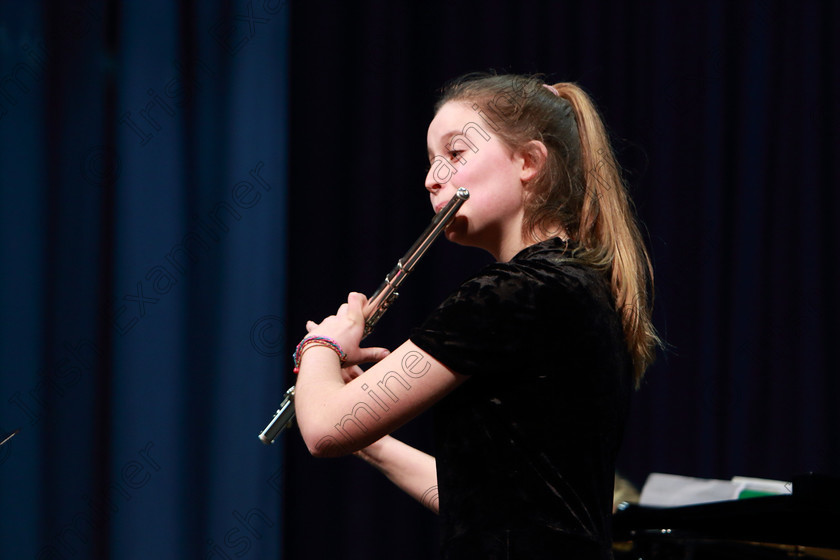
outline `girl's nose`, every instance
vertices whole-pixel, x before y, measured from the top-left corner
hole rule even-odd
[[[440,184],[435,177],[435,162],[433,162],[429,169],[425,178],[425,187],[431,194],[437,191],[441,188]]]
[[[426,189],[430,192],[435,192],[451,181],[453,176],[457,173],[457,169],[442,156],[436,156],[432,161],[426,176],[425,185]]]

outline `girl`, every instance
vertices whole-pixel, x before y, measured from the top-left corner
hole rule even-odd
[[[440,515],[442,558],[611,558],[610,524],[615,458],[621,440],[630,393],[651,362],[658,340],[651,322],[648,289],[653,280],[650,264],[601,120],[586,94],[573,83],[544,84],[537,78],[521,76],[470,75],[447,86],[426,135],[430,165],[425,184],[437,212],[461,186],[471,193],[445,234],[450,241],[487,250],[497,261],[464,283],[396,350],[358,347],[363,333],[365,296],[352,292],[334,316],[306,325],[309,334],[297,348],[296,410],[301,433],[313,456],[334,456],[354,452],[384,472],[392,481]],[[387,435],[431,406],[435,408],[435,458]],[[378,362],[363,373],[358,363]]]

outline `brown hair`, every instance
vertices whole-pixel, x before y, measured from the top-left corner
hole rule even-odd
[[[571,258],[601,270],[609,275],[616,308],[620,311],[626,343],[633,359],[637,386],[654,358],[656,347],[662,345],[651,321],[653,274],[651,262],[644,243],[604,125],[591,99],[580,87],[573,83],[559,83],[546,87],[542,80],[532,76],[471,74],[447,84],[435,110],[450,101],[473,102],[472,107],[511,151],[524,149],[535,139],[547,147],[548,155],[539,173],[526,187],[526,210],[523,235],[537,241],[557,232],[560,225],[579,246]]]

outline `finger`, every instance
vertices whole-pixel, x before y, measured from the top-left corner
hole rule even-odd
[[[353,301],[360,301],[363,306],[367,301],[367,297],[363,294],[359,292],[350,292],[348,295],[348,302]]]
[[[313,332],[311,331],[318,327],[318,324],[313,321],[310,320],[306,322],[306,328],[307,332]]]
[[[359,366],[355,365],[354,366],[343,368],[341,371],[341,376],[344,383],[348,383],[352,381],[364,372]]]
[[[390,353],[389,349],[378,347],[360,349],[360,358],[359,363],[364,363],[377,362],[387,357]]]
[[[367,297],[362,294],[357,292],[350,292],[348,296],[347,310],[354,319],[359,317],[363,318],[363,311],[367,301]]]

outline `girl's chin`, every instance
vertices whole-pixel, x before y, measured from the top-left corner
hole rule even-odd
[[[444,230],[444,234],[448,241],[460,244],[467,244],[467,227],[466,220],[460,217],[456,217]]]

